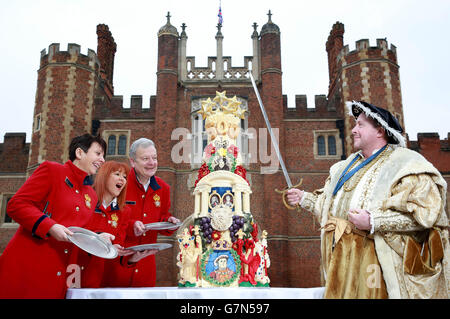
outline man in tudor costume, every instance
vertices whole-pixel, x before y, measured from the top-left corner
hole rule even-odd
[[[155,175],[158,166],[157,157],[157,152],[153,141],[145,138],[140,138],[133,143],[130,148],[130,161],[132,168],[128,177],[128,183],[126,199],[126,203],[131,209],[130,219],[126,238],[123,246],[126,248],[131,246],[156,243],[158,234],[169,236],[175,231],[162,230],[158,231],[152,230],[146,231],[144,224],[159,222],[166,222],[179,223],[180,221],[169,213],[170,205],[170,186],[160,178]],[[108,262],[105,270],[108,281],[111,287],[151,287],[155,286],[156,276],[155,254],[158,250],[151,249],[136,253],[143,259],[136,263],[129,262],[128,257],[124,257],[120,258],[120,262]],[[128,264],[129,267],[123,267]]]
[[[326,282],[325,298],[448,298],[450,274],[448,218],[445,208],[447,184],[437,169],[417,152],[407,149],[401,126],[389,111],[362,101],[352,101],[345,104],[357,122],[352,130],[354,145],[358,152],[351,154],[348,158],[333,165],[323,188],[310,193],[293,188],[288,191],[287,199],[290,205],[298,205],[314,214],[321,224],[322,275]]]

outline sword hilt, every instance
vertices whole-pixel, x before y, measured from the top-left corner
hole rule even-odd
[[[289,187],[286,188],[282,190],[275,189],[275,192],[282,194],[282,199],[284,206],[290,210],[300,210],[300,205],[292,206],[288,204],[286,199],[287,193],[288,190],[292,188],[297,188],[302,185],[303,179],[299,179],[301,180],[295,185],[289,188]]]

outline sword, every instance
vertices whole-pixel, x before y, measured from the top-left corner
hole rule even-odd
[[[286,207],[290,209],[296,209],[286,203],[285,196],[287,189],[300,186],[302,182],[302,179],[297,185],[293,186],[281,154],[279,148],[277,140],[273,132],[264,106],[258,90],[254,79],[251,72],[249,72],[250,78],[256,95],[267,127],[277,156],[285,179],[288,186],[288,188],[282,191],[274,190],[278,193],[283,194],[283,201]]]

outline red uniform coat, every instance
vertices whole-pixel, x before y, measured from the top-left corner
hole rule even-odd
[[[112,243],[123,246],[125,238],[130,215],[130,208],[126,206],[120,211],[118,206],[110,205],[106,209],[100,204],[96,207],[95,211],[86,228],[94,232],[99,233],[105,232],[116,236]],[[108,286],[108,279],[104,273],[105,263],[110,262],[117,262],[120,257],[111,260],[93,256],[81,250],[78,257],[78,263],[81,268],[81,288],[96,288]]]
[[[84,227],[92,215],[97,202],[97,197],[91,185],[92,183],[86,173],[78,168],[70,161],[62,165],[57,163],[44,161],[35,171],[8,203],[7,212],[20,226],[0,257],[0,298],[64,298],[67,288],[66,277],[71,274],[67,266],[77,261],[73,257],[78,251],[77,247],[71,243],[58,241],[48,235],[49,229],[56,223],[66,226],[73,226]]]
[[[151,177],[149,186],[147,192],[137,179],[134,169],[132,169],[128,177],[127,196],[127,203],[131,210],[131,215],[124,247],[154,243],[156,243],[158,232],[163,235],[169,236],[175,231],[147,231],[143,236],[135,237],[133,229],[135,221],[140,220],[145,224],[157,222],[167,221],[171,214],[169,213],[170,203],[170,186],[160,178],[155,176]],[[156,276],[155,255],[151,255],[141,260],[133,267],[125,267],[118,262],[111,263],[107,263],[106,269],[109,287],[151,287],[155,286]]]

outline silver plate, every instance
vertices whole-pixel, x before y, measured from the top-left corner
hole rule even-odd
[[[68,235],[68,239],[74,244],[83,250],[95,256],[107,259],[113,259],[117,257],[118,253],[115,247],[110,243],[105,242],[99,235],[89,230],[79,227],[71,226],[67,228],[74,233],[72,236]]]
[[[145,226],[146,230],[171,230],[179,228],[181,226],[181,222],[176,224],[169,222],[156,222],[154,223],[145,224]]]
[[[172,247],[172,245],[167,243],[156,243],[152,244],[147,244],[134,246],[126,248],[125,249],[137,251],[142,251],[151,249],[162,250]]]

